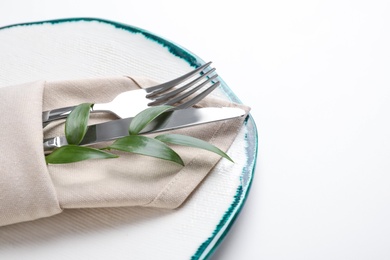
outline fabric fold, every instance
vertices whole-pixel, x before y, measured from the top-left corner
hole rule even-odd
[[[52,216],[61,212],[57,198],[56,192],[45,163],[44,154],[41,147],[43,139],[42,128],[42,98],[44,82],[35,82],[16,86],[0,88],[0,98],[1,96],[0,110],[2,115],[0,122],[0,166],[0,226]]]

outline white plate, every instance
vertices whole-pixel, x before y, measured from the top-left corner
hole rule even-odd
[[[223,239],[244,205],[253,177],[257,151],[257,132],[253,119],[249,117],[228,153],[234,158],[235,162],[233,166],[224,159],[220,162],[183,206],[176,210],[169,210],[138,208],[68,210],[57,216],[0,228],[0,259],[175,259],[204,259],[209,257]],[[0,28],[0,85],[10,85],[37,80],[56,80],[125,75],[145,76],[159,82],[170,80],[205,62],[187,50],[165,39],[138,28],[114,22],[88,18],[74,18],[14,25]],[[222,80],[222,87],[212,95],[238,102],[239,100]]]

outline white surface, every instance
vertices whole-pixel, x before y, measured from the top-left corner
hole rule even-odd
[[[0,26],[21,22],[83,16],[104,18],[140,27],[178,43],[205,60],[212,60],[220,75],[243,102],[250,105],[259,131],[259,155],[255,177],[247,203],[228,236],[215,254],[214,259],[389,259],[390,226],[389,222],[390,180],[390,125],[389,121],[390,103],[389,72],[390,66],[389,1],[381,1],[199,1],[192,3],[181,1],[22,1],[14,0],[0,6]]]

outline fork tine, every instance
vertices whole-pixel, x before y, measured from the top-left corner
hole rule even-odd
[[[209,66],[212,62],[208,62],[192,71],[191,71],[188,73],[175,79],[161,84],[153,87],[146,88],[145,91],[148,93],[154,92],[156,94],[160,93],[164,91],[172,88],[176,86],[192,76],[203,70],[205,68]]]
[[[164,104],[167,105],[173,105],[183,100],[191,95],[197,91],[210,82],[218,76],[219,75],[214,75],[206,80],[206,81],[202,83],[198,86],[194,88],[189,91],[188,91],[183,94],[176,97],[172,99],[167,100]]]
[[[221,84],[219,81],[217,81],[211,86],[193,98],[175,107],[174,109],[183,109],[188,108],[192,106],[197,103],[205,97]]]
[[[152,104],[148,104],[148,105],[157,104],[165,101],[170,99],[170,98],[175,96],[180,93],[196,84],[198,82],[206,77],[216,70],[214,68],[201,75],[200,76],[189,83],[174,90],[170,91],[166,93],[162,93],[161,95],[154,98],[152,97],[155,96],[154,93],[152,93],[146,96],[146,98],[150,98],[153,100]]]

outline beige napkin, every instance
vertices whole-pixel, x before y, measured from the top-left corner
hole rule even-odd
[[[144,78],[113,77],[95,79],[54,82],[35,82],[17,86],[0,87],[0,111],[2,115],[0,140],[0,226],[47,217],[60,213],[63,209],[72,208],[118,207],[131,206],[156,207],[173,209],[179,207],[197,187],[221,158],[216,154],[199,149],[177,146],[171,146],[182,158],[185,163],[184,167],[164,160],[133,154],[117,152],[120,157],[115,159],[93,160],[61,165],[46,165],[42,145],[42,138],[63,134],[63,121],[48,126],[43,137],[41,113],[45,110],[88,102],[100,103],[110,101],[118,94],[124,91],[152,86],[156,83]],[[242,125],[244,118],[230,120],[170,131],[199,138],[209,142],[227,152]],[[239,106],[249,112],[249,107],[209,97],[199,103],[198,106]],[[89,122],[94,123],[115,119],[105,114],[94,114]]]

